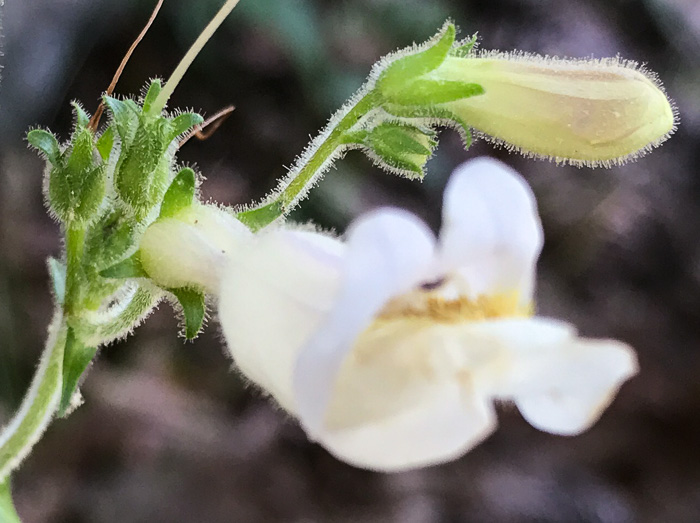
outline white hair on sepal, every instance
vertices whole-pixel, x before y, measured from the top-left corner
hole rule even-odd
[[[126,338],[156,310],[160,301],[165,297],[163,291],[152,283],[146,278],[135,278],[129,280],[115,293],[103,302],[102,311],[84,311],[80,318],[82,327],[81,336],[88,333],[83,331],[89,330],[94,339],[88,337],[80,339],[87,345],[93,345],[106,346]],[[132,307],[135,315],[125,318],[123,317]]]
[[[165,78],[158,76],[154,76],[149,78],[145,84],[140,87],[138,98],[134,100],[141,105],[143,105],[143,103],[150,87],[155,81],[159,81],[161,85],[161,89],[165,82]]]
[[[449,25],[455,25],[455,33],[459,32],[458,28],[449,17],[443,24],[438,32],[428,40],[420,44],[413,43],[412,45],[397,50],[389,53],[380,58],[372,67],[369,74],[368,79],[365,85],[369,85],[373,88],[382,73],[394,62],[409,55],[414,55],[424,51],[432,47],[438,43],[443,36]]]
[[[458,40],[455,40],[449,54],[452,56],[467,57],[474,56],[479,50],[480,41],[481,39],[478,31],[469,36]],[[467,54],[456,54],[455,51],[457,51],[461,48],[470,44],[472,44]]]
[[[27,147],[35,151],[44,162],[45,163],[42,178],[42,187],[43,203],[50,218],[55,222],[60,224],[62,221],[56,212],[52,209],[49,194],[49,190],[50,176],[54,166],[50,161],[46,153],[39,149],[34,148],[34,146],[29,143],[26,137],[32,130],[42,130],[52,134],[48,128],[39,126],[32,126],[25,136],[25,140],[27,140]],[[59,143],[59,150],[61,155],[63,155],[70,144],[70,140],[63,144]]]

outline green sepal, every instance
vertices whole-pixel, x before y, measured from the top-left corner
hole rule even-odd
[[[85,257],[89,262],[88,269],[95,272],[108,268],[122,260],[132,250],[137,232],[137,228],[131,219],[121,210],[116,210],[105,214],[88,229],[85,244]]]
[[[66,281],[66,265],[62,262],[53,257],[49,257],[47,260],[47,264],[52,284],[52,288],[54,296],[58,305],[63,305],[65,297]]]
[[[390,64],[380,77],[376,87],[382,95],[390,98],[394,93],[403,89],[407,83],[434,70],[442,64],[447,56],[454,42],[456,30],[454,24],[446,22],[442,29],[433,39],[435,43],[423,51],[400,58]]]
[[[256,232],[284,215],[285,211],[283,203],[279,201],[274,201],[256,208],[243,211],[236,214],[236,218],[254,232]]]
[[[95,145],[102,159],[106,162],[109,158],[114,145],[114,127],[109,126],[96,141]]]
[[[402,118],[421,120],[425,119],[440,120],[443,125],[450,126],[458,130],[463,140],[465,150],[469,149],[472,142],[470,126],[464,120],[448,109],[444,107],[427,106],[404,106],[396,104],[384,104],[383,109],[390,114]]]
[[[481,85],[474,83],[469,83],[458,81],[454,81],[423,79],[417,79],[409,84],[403,89],[392,94],[387,100],[391,103],[402,105],[432,105],[450,102],[483,94],[484,90]]]
[[[205,297],[203,292],[188,288],[179,288],[175,289],[166,289],[176,297],[179,303],[182,308],[185,320],[185,335],[188,340],[194,339],[202,328],[205,317]]]
[[[478,33],[475,33],[474,35],[459,42],[456,42],[452,49],[450,50],[449,55],[454,57],[463,58],[469,56],[473,52],[478,40]]]
[[[148,276],[141,263],[138,253],[136,253],[128,258],[99,272],[99,275],[104,278],[117,279],[148,277]]]
[[[150,114],[153,104],[156,100],[162,88],[160,79],[154,79],[151,83],[143,100],[143,113]]]
[[[182,113],[171,120],[172,131],[170,136],[171,140],[191,129],[193,127],[202,123],[204,120],[202,116],[196,113]]]
[[[153,119],[141,119],[140,124],[137,128],[131,144],[122,149],[114,174],[114,186],[117,194],[132,210],[137,221],[142,221],[149,215],[153,208],[160,204],[170,182],[172,157],[167,150],[172,140],[171,135],[171,126],[167,118],[160,118]]]
[[[65,223],[85,223],[91,220],[99,210],[105,195],[106,168],[99,156],[95,154],[94,137],[91,131],[86,128],[78,128],[72,137],[71,144],[62,157],[59,165],[54,165],[49,174],[48,192],[47,196],[51,208],[58,218]]]
[[[83,128],[78,130],[73,136],[71,141],[71,145],[66,163],[66,169],[74,173],[82,173],[88,170],[93,166],[94,158],[94,145],[92,133],[88,130]]]
[[[78,387],[78,383],[81,377],[95,356],[97,351],[97,347],[86,346],[78,340],[75,336],[72,328],[68,328],[63,365],[63,377],[61,398],[57,414],[60,417],[64,417],[68,414],[71,407],[71,400]]]
[[[0,522],[5,523],[22,523],[17,513],[12,500],[10,480],[9,477],[4,481],[0,482]]]
[[[138,126],[139,120],[139,110],[137,105],[130,100],[123,101],[113,97],[105,96],[103,100],[105,104],[108,108],[112,115],[113,122],[116,127],[117,132],[122,142],[122,146],[130,144]]]
[[[159,215],[162,218],[171,217],[181,210],[192,205],[194,199],[196,184],[196,179],[195,172],[190,168],[183,168],[178,173],[173,180],[164,196]]]
[[[76,128],[84,128],[88,126],[90,118],[83,108],[82,108],[80,104],[74,101],[75,102],[71,102],[75,115],[76,121]]]
[[[401,175],[411,180],[423,180],[425,173],[423,166],[405,159],[395,157],[385,156],[381,158],[383,164],[396,171],[400,171],[400,175]]]
[[[34,129],[27,134],[27,140],[30,145],[44,154],[49,162],[54,165],[57,165],[60,159],[61,153],[57,138],[51,133],[42,129]]]
[[[437,146],[436,133],[428,127],[419,127],[400,121],[384,122],[368,132],[362,141],[358,143],[366,149],[369,156],[383,167],[400,175],[406,176],[410,179],[422,179],[425,175],[423,168]],[[363,133],[354,133],[354,137],[361,137]]]
[[[419,155],[430,155],[432,150],[419,142],[416,137],[420,135],[424,135],[428,138],[430,146],[435,146],[434,133],[429,130],[423,131],[413,126],[407,126],[388,123],[384,123],[372,130],[365,143],[374,147],[379,147],[385,150],[392,151],[395,156],[405,156],[406,154]]]

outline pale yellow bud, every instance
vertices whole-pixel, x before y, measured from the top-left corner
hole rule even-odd
[[[442,104],[468,124],[491,140],[530,156],[549,158],[559,162],[590,166],[619,164],[643,154],[664,141],[675,130],[677,123],[676,112],[656,77],[633,62],[616,59],[562,59],[523,54],[486,53],[466,58],[449,57],[429,76],[438,79],[479,83],[484,88],[484,94]]]
[[[158,285],[167,288],[194,287],[209,292],[214,292],[218,289],[219,279],[226,265],[228,256],[239,246],[241,241],[251,235],[250,231],[228,212],[215,206],[195,204],[184,209],[174,216],[158,220],[147,229],[140,242],[139,257],[144,270]]]

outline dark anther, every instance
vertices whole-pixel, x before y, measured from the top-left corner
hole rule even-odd
[[[445,281],[444,277],[436,280],[423,283],[420,285],[420,289],[428,291],[438,289]]]

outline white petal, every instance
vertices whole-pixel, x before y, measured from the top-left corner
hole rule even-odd
[[[623,343],[612,340],[595,340],[575,339],[568,346],[559,347],[559,353],[554,355],[547,366],[543,366],[540,378],[527,390],[517,395],[514,399],[524,418],[536,428],[555,434],[574,435],[586,430],[595,423],[612,401],[621,385],[638,371],[637,361],[632,349]]]
[[[300,353],[294,376],[294,387],[299,419],[313,438],[320,430],[340,366],[359,336],[388,300],[409,290],[430,276],[434,259],[434,237],[424,223],[411,214],[403,211],[387,209],[368,214],[353,225],[348,234],[347,251],[342,270],[342,285],[332,309]]]
[[[543,235],[534,197],[530,188],[517,172],[502,163],[490,158],[481,158],[461,164],[453,173],[445,191],[443,209],[443,225],[440,237],[441,254],[446,270],[458,269],[467,284],[469,293],[473,297],[482,294],[520,290],[524,302],[530,302],[534,284],[534,274],[536,262],[542,247]]]
[[[178,220],[188,223],[201,235],[223,254],[229,253],[238,247],[238,243],[233,244],[232,239],[248,238],[252,236],[251,231],[245,225],[224,209],[211,205],[194,204],[176,215]]]
[[[319,442],[340,459],[359,467],[388,472],[398,471],[446,462],[459,457],[479,443],[494,430],[496,422],[492,406],[484,398],[474,395],[466,396],[456,383],[449,383],[436,388],[431,396],[425,398],[413,408],[391,417],[384,418],[376,422],[342,430],[323,430],[317,435]]]
[[[590,340],[577,337],[576,330],[570,325],[559,321],[543,318],[489,321],[468,326],[472,336],[490,337],[510,353],[510,364],[500,376],[490,382],[493,396],[514,400],[525,419],[538,429],[557,434],[577,434],[589,428],[599,417],[612,400],[622,383],[637,372],[637,362],[633,350],[623,343],[612,340]]]
[[[299,350],[331,307],[338,289],[342,256],[344,245],[337,240],[318,233],[289,230],[278,230],[259,234],[250,246],[231,255],[226,273],[222,280],[219,297],[219,316],[228,347],[235,362],[246,376],[270,392],[286,410],[294,412],[294,402],[292,396],[292,373]]]
[[[207,205],[195,204],[180,212],[175,217],[157,220],[145,231],[140,243],[140,254],[141,262],[148,273],[160,286],[172,288],[198,286],[209,292],[217,292],[220,278],[227,262],[227,254],[238,250],[251,236],[250,230],[234,217],[223,209]]]

